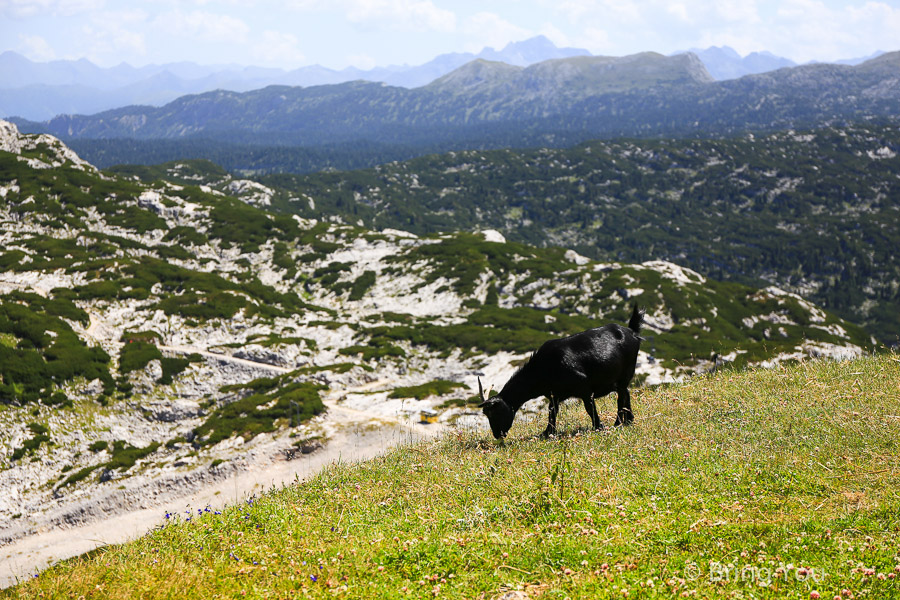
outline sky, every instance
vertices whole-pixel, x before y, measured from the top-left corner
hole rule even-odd
[[[868,56],[877,51],[900,50],[900,0],[291,0],[0,0],[0,51],[13,50],[35,61],[85,58],[105,68],[125,62],[135,66],[185,61],[206,65],[229,64],[253,65],[289,69],[315,64],[333,68],[423,64],[443,52],[477,52],[486,47],[502,48],[505,44],[543,34],[557,45],[587,49],[595,55],[621,56],[649,50],[667,54],[694,48],[729,45],[742,55],[765,50],[801,63]]]

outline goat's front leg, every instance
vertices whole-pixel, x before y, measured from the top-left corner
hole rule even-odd
[[[593,430],[601,430],[604,428],[601,422],[598,414],[593,396],[589,396],[582,399],[585,408],[591,420]]]
[[[617,418],[615,422],[615,426],[630,425],[634,422],[634,417],[631,406],[630,392],[626,386],[623,386],[617,389]]]
[[[548,398],[550,402],[549,410],[548,425],[544,432],[542,433],[542,437],[548,437],[557,433],[556,424],[556,420],[560,402],[551,395]]]

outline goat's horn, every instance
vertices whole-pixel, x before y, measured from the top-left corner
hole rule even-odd
[[[485,401],[484,393],[482,384],[479,376],[478,378],[479,394],[479,396],[483,404]]]

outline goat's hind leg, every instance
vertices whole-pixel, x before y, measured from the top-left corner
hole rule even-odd
[[[621,385],[617,390],[617,418],[615,422],[615,426],[630,425],[634,422],[634,417],[631,406],[630,393],[626,385]]]
[[[604,427],[600,420],[593,395],[583,398],[582,400],[586,411],[591,420],[593,430],[602,430]]]

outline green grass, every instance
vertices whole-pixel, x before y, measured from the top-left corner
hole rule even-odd
[[[561,438],[539,439],[545,417],[515,423],[506,443],[495,443],[486,431],[448,435],[438,441],[403,447],[363,464],[333,464],[312,479],[227,508],[221,515],[205,512],[188,522],[178,519],[132,543],[104,548],[62,563],[2,595],[7,597],[198,598],[227,597],[270,598],[496,598],[516,588],[531,598],[810,598],[812,590],[829,599],[847,589],[856,598],[900,597],[900,451],[900,361],[892,355],[841,363],[811,362],[783,369],[721,372],[715,377],[697,377],[685,384],[635,391],[636,426],[591,433],[582,408],[572,401],[560,413]],[[601,402],[603,421],[612,423],[613,401]]]

